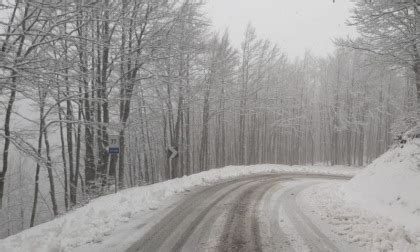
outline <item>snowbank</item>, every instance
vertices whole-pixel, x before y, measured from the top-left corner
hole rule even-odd
[[[340,189],[343,183],[332,183],[322,183],[308,188],[298,195],[298,201],[301,206],[301,209],[306,210],[306,214],[313,217],[318,227],[326,226],[325,230],[329,230],[332,234],[337,236],[339,241],[343,239],[353,246],[356,245],[360,247],[365,251],[396,251],[413,252],[420,251],[420,236],[412,233],[397,223],[389,220],[387,217],[379,215],[372,211],[361,208],[358,203],[348,201],[343,197],[343,193]]]
[[[395,222],[404,226],[412,232],[420,234],[420,146],[412,142],[407,144],[402,148],[397,147],[390,150],[376,160],[341,188],[344,194],[346,200],[360,204],[364,208],[387,217]]]
[[[148,186],[128,189],[113,195],[104,196],[93,201],[86,205],[52,221],[40,225],[4,239],[0,241],[0,251],[65,251],[89,243],[102,241],[104,237],[110,234],[117,226],[126,222],[133,216],[142,212],[155,210],[169,197],[181,192],[185,192],[195,186],[202,186],[216,183],[225,180],[256,174],[272,173],[317,174],[352,176],[356,173],[357,169],[345,167],[329,167],[315,166],[311,167],[297,166],[265,165],[243,167],[233,166],[220,169],[216,169]]]

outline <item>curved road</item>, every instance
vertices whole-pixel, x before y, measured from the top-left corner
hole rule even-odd
[[[333,242],[317,228],[317,227],[300,209],[296,202],[296,196],[300,191],[318,182],[314,181],[286,188],[282,185],[288,181],[307,178],[334,179],[348,179],[344,177],[313,175],[292,175],[263,175],[244,178],[237,180],[225,182],[212,186],[203,188],[184,199],[174,208],[169,211],[158,223],[148,230],[144,236],[130,247],[127,251],[143,251],[147,252],[158,251],[294,251],[291,238],[285,234],[280,224],[287,218],[306,245],[312,251],[335,251],[339,250]],[[279,215],[280,209],[286,216]]]

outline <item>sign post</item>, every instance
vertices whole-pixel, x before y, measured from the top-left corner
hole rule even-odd
[[[118,156],[120,152],[119,137],[119,135],[109,135],[109,139],[108,154],[109,155],[112,157],[114,155],[116,155],[118,161]],[[118,171],[116,168],[115,175],[115,192],[117,192],[118,188]],[[111,159],[108,163],[109,166],[111,162]]]
[[[119,138],[119,136],[117,135],[109,135],[109,144],[108,153],[109,155],[118,154],[120,153]]]

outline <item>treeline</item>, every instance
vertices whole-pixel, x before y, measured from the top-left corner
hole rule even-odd
[[[203,1],[181,0],[21,1],[17,0],[0,6],[9,19],[1,22],[0,51],[0,138],[2,170],[0,174],[1,235],[6,236],[51,218],[93,198],[118,189],[153,183],[227,165],[246,165],[262,163],[297,164],[363,165],[384,152],[392,143],[392,126],[398,121],[397,131],[412,124],[406,115],[416,110],[416,89],[411,71],[398,67],[373,53],[339,47],[331,56],[323,58],[315,57],[308,51],[302,59],[291,60],[272,42],[259,38],[251,24],[247,27],[241,47],[237,49],[231,44],[228,33],[215,34],[203,12]],[[118,135],[121,154],[110,156],[107,151],[110,135]]]

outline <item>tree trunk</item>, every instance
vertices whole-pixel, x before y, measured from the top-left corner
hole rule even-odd
[[[50,188],[50,194],[51,200],[54,216],[58,216],[58,209],[55,194],[55,190],[54,179],[52,169],[52,162],[50,154],[50,146],[48,138],[48,134],[47,129],[44,129],[44,140],[46,149],[47,161],[47,170]],[[45,125],[45,123],[42,124]]]
[[[73,125],[71,122],[73,119],[73,115],[71,102],[70,98],[68,98],[70,95],[70,89],[68,85],[67,84],[66,90],[66,94],[67,98],[66,105],[67,106],[66,111],[67,111],[66,118],[67,122],[66,123],[67,143],[67,147],[69,159],[68,158],[69,162],[70,184],[70,199],[71,203],[73,206],[77,203],[72,200],[75,199],[75,196],[76,193],[75,182],[74,163],[73,142]]]
[[[87,193],[90,194],[90,190],[93,185],[95,181],[96,170],[94,158],[94,146],[93,148],[94,140],[94,132],[92,126],[92,114],[90,101],[89,88],[89,83],[87,78],[88,74],[88,70],[86,54],[87,54],[84,38],[85,34],[82,24],[83,20],[83,10],[80,2],[78,2],[78,12],[79,16],[77,22],[78,31],[78,35],[80,39],[78,49],[77,47],[80,64],[79,64],[80,70],[82,74],[83,88],[83,98],[79,106],[83,106],[83,112],[85,124],[85,132],[84,136],[85,146],[85,163],[84,167],[85,175],[85,181],[87,188]]]
[[[210,88],[208,87],[207,86],[204,97],[203,114],[203,122],[201,138],[201,146],[200,150],[199,161],[200,169],[203,170],[208,170],[208,154],[209,122],[209,112],[210,106],[209,102],[210,92]]]
[[[418,118],[420,118],[420,42],[419,44],[420,36],[420,0],[415,0],[414,4],[415,26],[415,37],[416,39],[414,47],[415,47],[415,54],[416,52],[414,59],[415,59],[414,66],[415,78],[417,94],[417,106]]]
[[[2,204],[4,192],[4,187],[6,174],[8,169],[8,159],[10,144],[10,139],[11,135],[10,130],[10,126],[11,116],[12,110],[16,96],[16,85],[15,83],[12,87],[10,96],[8,104],[6,109],[6,113],[4,125],[5,139],[3,154],[3,168],[1,172],[0,173],[0,209],[2,208]],[[17,81],[15,76],[12,78],[16,80],[12,81],[14,83]]]
[[[66,155],[64,135],[62,117],[62,108],[60,104],[61,103],[58,103],[58,107],[59,125],[60,136],[61,146],[61,152],[63,163],[64,186],[64,197],[65,209],[68,210],[69,197],[68,186],[68,176]],[[60,100],[60,89],[58,89],[58,100]]]
[[[80,171],[81,148],[81,116],[82,114],[81,107],[79,107],[78,116],[78,120],[79,122],[77,126],[77,130],[75,138],[76,140],[76,164],[75,168],[74,185],[74,193],[70,196],[72,196],[71,202],[76,205],[77,199],[78,177],[79,177]],[[78,104],[82,104],[81,98],[79,101],[80,103]],[[81,91],[82,90],[78,91],[81,92]]]
[[[417,59],[417,63],[416,61],[414,68],[415,78],[417,94],[417,109],[419,116],[420,114],[420,55]],[[419,117],[420,119],[420,116]]]
[[[37,160],[35,172],[35,181],[34,196],[32,210],[30,222],[30,227],[33,227],[35,222],[35,218],[37,206],[39,189],[39,181],[40,165],[42,157],[42,144],[44,129],[44,100],[41,96],[42,95],[42,91],[40,90],[40,117],[39,134],[38,141],[37,156]]]

